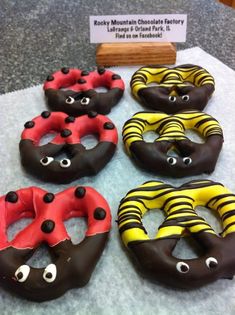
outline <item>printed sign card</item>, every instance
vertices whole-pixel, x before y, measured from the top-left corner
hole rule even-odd
[[[93,43],[138,42],[185,42],[186,38],[187,18],[186,14],[166,14],[164,15],[122,15],[110,16],[112,15],[104,16],[90,16],[90,42]]]

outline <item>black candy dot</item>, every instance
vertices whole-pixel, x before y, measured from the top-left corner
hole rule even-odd
[[[101,67],[98,67],[97,71],[100,75],[104,74],[106,70],[105,69],[103,66],[99,66]]]
[[[97,220],[101,220],[105,219],[106,215],[106,211],[102,208],[99,207],[95,209],[94,214],[94,218]]]
[[[55,226],[55,225],[54,221],[50,220],[46,220],[42,223],[41,228],[41,230],[45,233],[50,233],[54,230]]]
[[[51,113],[48,111],[44,111],[41,113],[41,117],[46,119],[46,118],[50,117]]]
[[[35,122],[31,121],[29,121],[25,123],[24,126],[25,128],[30,129],[28,128],[33,128],[35,124]]]
[[[112,76],[112,80],[117,80],[122,78],[118,75],[116,74],[115,74],[113,75]]]
[[[74,193],[77,198],[83,198],[84,197],[86,193],[86,189],[83,187],[80,186],[76,188]]]
[[[53,276],[51,272],[47,272],[45,276],[47,279],[51,279],[52,277]]]
[[[5,201],[12,203],[16,203],[18,200],[18,196],[16,192],[12,191],[11,191],[7,193],[5,197]]]
[[[53,193],[46,193],[43,198],[43,200],[45,203],[49,203],[53,201],[55,197]]]
[[[71,123],[75,121],[75,117],[71,116],[69,116],[65,118],[65,123]]]
[[[107,123],[104,123],[103,127],[105,128],[103,129],[111,130],[115,128],[114,124],[110,122],[106,122]]]
[[[46,80],[49,81],[53,81],[54,80],[54,76],[50,75],[48,75]]]
[[[82,79],[80,79],[76,82],[80,84],[85,84],[86,82],[86,80]]]
[[[45,157],[41,160],[42,162],[42,163],[46,164],[48,162],[48,158],[46,157]]]
[[[62,130],[60,134],[62,138],[63,137],[67,137],[71,135],[72,133],[69,129],[65,129],[63,130]]]
[[[84,70],[81,72],[81,76],[88,76],[89,74],[89,72],[85,70]]]
[[[67,159],[63,159],[61,162],[62,164],[66,166],[67,164],[68,166],[68,162],[69,163]]]
[[[19,280],[23,278],[23,273],[21,272],[20,271],[17,275],[17,279]]]
[[[62,69],[61,67],[61,72],[64,74],[68,74],[70,70],[68,69],[70,68],[64,67]]]
[[[216,264],[218,263],[214,261],[210,261],[209,264],[209,268],[214,269],[212,268],[216,268],[218,264]]]
[[[95,111],[89,111],[88,113],[88,117],[90,118],[94,118],[99,114]]]
[[[185,265],[182,265],[180,268],[182,272],[187,272],[189,268]]]
[[[184,163],[187,165],[189,165],[191,160],[188,158],[184,160]]]

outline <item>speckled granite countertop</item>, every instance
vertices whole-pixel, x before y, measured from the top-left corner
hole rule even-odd
[[[95,65],[95,45],[89,43],[89,15],[122,14],[145,14],[184,13],[188,14],[188,23],[187,42],[178,44],[178,50],[195,46],[199,46],[222,61],[235,70],[235,10],[221,4],[215,0],[172,0],[168,1],[162,0],[122,0],[118,1],[94,0],[27,0],[23,1],[9,0],[2,0],[0,4],[0,47],[1,69],[0,93],[4,93],[38,84],[43,82],[47,74],[64,66],[73,66],[91,70]]]

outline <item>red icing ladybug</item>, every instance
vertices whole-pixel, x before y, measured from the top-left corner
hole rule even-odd
[[[38,301],[53,299],[61,295],[70,288],[84,286],[89,280],[97,262],[105,246],[111,225],[111,218],[110,209],[105,199],[96,191],[90,187],[80,187],[69,188],[55,195],[37,187],[33,187],[12,191],[0,198],[0,266],[1,264],[0,272],[1,284],[11,289],[26,298]],[[76,245],[72,243],[63,222],[73,217],[87,217],[88,227],[85,237],[80,243]],[[53,262],[44,268],[35,268],[31,267],[27,264],[27,260],[32,256],[35,250],[42,243],[47,243]],[[12,241],[8,241],[6,230],[8,226],[22,218],[33,218],[33,221],[16,235]]]
[[[86,114],[90,111],[95,111],[101,114],[108,114],[113,106],[117,104],[123,95],[125,86],[123,81],[120,76],[100,66],[96,71],[89,72],[78,69],[74,69],[64,68],[48,76],[44,86],[45,94],[47,99],[48,107],[53,111],[61,111],[73,116],[78,116]],[[101,87],[108,89],[107,92],[98,92],[94,89]]]
[[[98,115],[94,111],[77,118],[72,117],[60,112],[49,112],[45,111],[39,116],[25,123],[25,128],[22,134],[20,144],[20,149],[22,164],[27,171],[40,179],[56,183],[68,183],[76,179],[86,175],[93,175],[103,168],[112,157],[115,151],[118,138],[117,131],[114,125],[106,116]],[[80,142],[81,137],[90,134],[98,134],[99,142],[93,149],[86,149]],[[42,137],[51,132],[56,133],[55,137],[47,144],[39,146],[39,142]],[[66,153],[68,158],[63,158],[58,162],[55,157],[62,153]]]

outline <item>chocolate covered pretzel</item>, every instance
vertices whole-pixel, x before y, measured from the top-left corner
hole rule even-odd
[[[127,194],[121,201],[118,212],[118,225],[122,241],[132,254],[135,261],[140,272],[152,281],[158,281],[171,286],[180,288],[189,289],[196,288],[222,278],[228,279],[232,279],[235,273],[235,253],[234,249],[235,239],[235,195],[220,183],[202,179],[189,182],[179,187],[175,187],[160,181],[149,181],[130,191]],[[181,237],[187,236],[190,233],[200,247],[202,252],[198,258],[188,259],[179,258],[174,256],[173,251]],[[166,216],[164,221],[160,224],[155,238],[150,238],[143,224],[142,219],[146,212],[152,209],[160,209],[164,211]],[[222,232],[218,235],[204,218],[198,215],[196,207],[203,206],[218,214],[222,224]]]
[[[0,198],[0,274],[0,284],[21,296],[28,299],[38,301],[50,300],[58,297],[65,293],[68,289],[76,287],[81,287],[87,284],[98,261],[102,253],[106,243],[111,225],[111,218],[110,209],[105,199],[96,191],[90,187],[80,187],[72,187],[56,194],[51,193],[36,187],[31,187],[9,192],[4,196]],[[79,244],[73,244],[65,228],[64,221],[74,217],[86,217],[88,222],[85,237]],[[51,256],[52,262],[43,268],[35,268],[30,266],[27,262],[29,258],[33,255],[35,251],[42,243],[47,245]],[[33,221],[17,234],[11,241],[8,240],[6,231],[8,226],[23,218],[33,218]]]
[[[196,111],[184,111],[174,115],[170,115],[160,112],[140,112],[136,114],[123,125],[123,139],[127,152],[139,166],[157,174],[178,177],[197,175],[203,173],[210,173],[214,170],[223,142],[223,135],[222,130],[217,120],[205,113]],[[189,129],[196,130],[202,137],[205,143],[197,143],[189,139],[184,132]],[[152,143],[144,141],[143,134],[148,131],[155,131],[159,136]]]
[[[53,111],[60,111],[76,117],[91,111],[95,111],[101,114],[108,114],[113,106],[117,104],[123,95],[125,86],[123,81],[119,75],[114,73],[113,72],[102,67],[100,67],[95,71],[90,72],[77,69],[64,68],[48,76],[46,81],[44,84],[45,95],[47,99],[48,107]],[[98,87],[106,88],[108,92],[101,92],[94,90]]]
[[[215,84],[214,79],[210,73],[205,69],[197,65],[185,64],[187,65],[182,65],[172,68],[161,66],[153,65],[142,67],[133,74],[130,85],[133,95],[145,106],[152,109],[165,112],[169,114],[173,114],[183,110],[203,110],[215,89]]]
[[[103,168],[112,157],[115,151],[118,139],[116,127],[106,116],[98,115],[94,112],[91,112],[87,115],[75,118],[59,112],[52,112],[44,111],[41,115],[25,123],[25,128],[21,134],[20,149],[21,159],[23,167],[31,174],[45,181],[57,183],[68,183],[83,176],[96,174]],[[98,135],[98,144],[94,147],[90,149],[86,149],[81,143],[81,138],[89,134]],[[40,145],[41,138],[50,133],[55,133],[54,138],[48,143],[44,145]],[[67,157],[56,161],[56,157],[62,153],[66,153]]]

